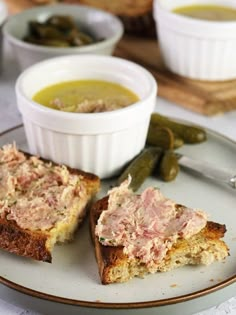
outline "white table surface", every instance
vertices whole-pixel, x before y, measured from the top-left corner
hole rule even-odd
[[[0,133],[5,130],[15,126],[21,123],[21,117],[17,109],[14,88],[15,81],[20,72],[15,62],[9,47],[5,46],[3,65],[3,70],[0,76]],[[25,295],[0,284],[0,314],[6,315],[10,315],[63,314],[67,314],[66,309],[66,305],[64,305],[42,300]],[[236,141],[236,110],[220,116],[211,117],[207,117],[193,113],[165,100],[158,98],[157,101],[157,110],[161,113],[170,116],[187,120],[218,131]],[[217,304],[212,308],[194,315],[223,315],[227,314],[236,315],[236,293],[232,292],[232,298],[218,305]],[[89,315],[89,311],[85,313]],[[76,310],[75,313],[79,314]]]

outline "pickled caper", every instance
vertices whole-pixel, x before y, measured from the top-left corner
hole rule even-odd
[[[60,39],[47,39],[49,40],[44,39],[42,40],[41,41],[41,45],[56,47],[70,47],[69,43],[67,41]]]
[[[166,127],[159,126],[151,124],[150,124],[146,141],[148,143],[146,144],[157,146],[162,148],[166,150],[169,149],[173,149],[174,147],[174,135],[170,128]]]
[[[55,28],[51,26],[46,25],[38,22],[30,22],[31,35],[41,39],[64,39],[64,35],[58,30]]]
[[[206,132],[201,128],[191,126],[174,121],[159,114],[155,113],[151,115],[151,124],[154,125],[166,127],[170,128],[173,132],[183,139],[185,143],[199,143],[205,141],[207,138]]]
[[[55,47],[68,47],[70,46],[68,42],[64,40],[58,39],[37,39],[33,37],[26,37],[24,40],[29,43],[40,45]]]
[[[151,175],[155,167],[162,155],[163,150],[161,148],[155,147],[149,147],[145,149],[124,169],[124,170],[118,179],[118,184],[122,183],[124,180],[128,178],[128,175],[131,175],[132,179],[130,186],[133,190],[134,191],[138,190],[139,188],[143,183],[147,177]]]
[[[76,30],[73,30],[68,33],[68,40],[72,46],[81,46],[91,44],[93,42],[93,38],[90,36],[84,33],[82,33]]]
[[[31,21],[28,24],[28,34],[22,39],[25,41],[34,44],[47,46],[62,47],[70,47],[75,46],[77,47],[87,45],[95,42],[95,39],[87,33],[81,31],[76,24],[72,17],[68,16],[52,15],[54,16],[49,17],[45,22]]]
[[[179,171],[178,159],[177,158],[175,154],[172,150],[169,150],[165,151],[160,162],[159,168],[159,172],[161,179],[168,182],[171,181],[175,179]]]
[[[45,24],[50,25],[58,29],[58,30],[67,31],[74,29],[78,29],[72,17],[70,16],[53,15],[47,19]]]

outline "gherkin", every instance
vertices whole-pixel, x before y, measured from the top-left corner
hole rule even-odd
[[[157,146],[162,148],[165,149],[173,149],[174,147],[175,140],[173,132],[167,127],[160,126],[151,124],[149,126],[146,143],[153,146]]]
[[[174,180],[178,174],[179,170],[178,160],[176,155],[174,151],[170,150],[167,150],[163,155],[162,159],[161,159],[159,167],[159,171],[161,179],[168,182]]]
[[[194,144],[195,143],[200,143],[206,140],[207,138],[206,131],[201,128],[193,126],[189,126],[185,124],[174,121],[154,112],[151,117],[151,125],[156,126],[168,127],[169,128],[173,131],[173,133],[177,135],[186,143]]]
[[[134,191],[138,190],[139,188],[143,183],[147,177],[151,175],[153,171],[160,159],[163,152],[162,148],[156,147],[149,147],[145,149],[124,169],[124,170],[118,179],[118,184],[120,184],[131,175],[132,179],[130,186],[130,188]]]

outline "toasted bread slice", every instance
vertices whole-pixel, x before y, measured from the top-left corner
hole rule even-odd
[[[23,152],[18,151],[14,145],[9,145],[0,150],[0,173],[1,177],[0,186],[0,248],[15,254],[47,262],[52,262],[52,251],[55,244],[67,242],[73,239],[74,233],[86,214],[86,209],[89,203],[100,188],[100,179],[95,175],[67,167],[58,165]]]
[[[156,268],[156,272],[165,272],[184,265],[188,265],[203,264],[207,265],[215,261],[220,261],[229,255],[229,249],[223,240],[221,240],[226,231],[226,226],[213,222],[208,221],[205,227],[198,233],[187,239],[179,239],[167,253],[165,257]],[[142,277],[149,272],[146,266],[138,258],[130,259],[123,251],[123,247],[105,246],[100,243],[98,238],[95,234],[95,228],[98,219],[102,211],[108,207],[108,197],[104,197],[104,198],[96,202],[90,210],[90,220],[91,234],[94,242],[96,257],[98,265],[100,277],[103,284],[107,284],[119,282],[125,282],[136,276]],[[180,205],[176,205],[176,207],[185,207]]]

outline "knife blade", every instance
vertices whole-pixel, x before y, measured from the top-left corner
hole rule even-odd
[[[194,159],[188,156],[178,153],[176,153],[179,165],[184,168],[194,171],[194,172],[203,176],[222,183],[229,184],[231,187],[236,189],[236,172],[231,171],[226,169],[220,169],[215,166],[212,165],[208,162],[201,160]]]

